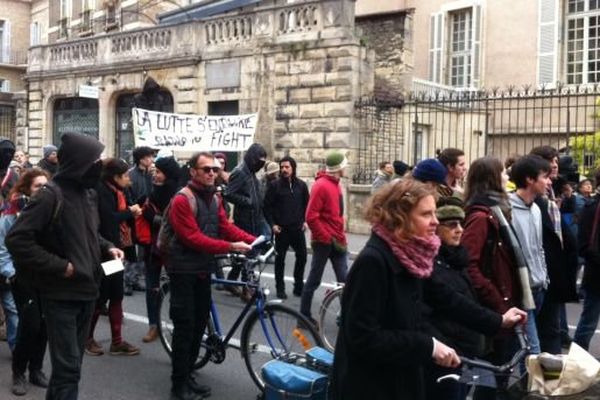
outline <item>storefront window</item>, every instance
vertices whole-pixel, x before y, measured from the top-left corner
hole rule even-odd
[[[99,138],[99,107],[97,99],[74,97],[70,98],[57,99],[54,105],[53,128],[53,143],[58,144],[63,133],[71,132],[85,134]]]

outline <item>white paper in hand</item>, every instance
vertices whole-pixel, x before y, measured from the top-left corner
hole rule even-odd
[[[107,276],[123,270],[124,270],[124,266],[122,260],[120,259],[114,259],[109,261],[108,261],[101,264],[102,267],[105,275]]]

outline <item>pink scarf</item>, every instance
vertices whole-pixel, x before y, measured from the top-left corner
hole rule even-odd
[[[413,236],[404,243],[398,243],[393,233],[382,225],[378,224],[373,226],[373,232],[388,244],[397,260],[405,267],[409,274],[419,279],[424,279],[429,278],[432,272],[434,259],[438,253],[438,250],[441,244],[440,239],[435,235],[424,237]]]

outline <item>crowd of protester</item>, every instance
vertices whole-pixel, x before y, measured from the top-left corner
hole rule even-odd
[[[111,333],[110,355],[137,355],[143,350],[123,339],[123,296],[145,291],[149,327],[142,341],[147,344],[158,339],[158,293],[164,266],[170,278],[172,293],[170,314],[173,321],[172,396],[177,399],[194,400],[210,396],[210,388],[195,381],[189,364],[198,354],[211,300],[210,275],[226,276],[213,255],[233,251],[255,253],[249,245],[259,234],[275,241],[277,254],[274,260],[276,296],[284,301],[288,296],[284,279],[286,251],[291,247],[295,254],[292,295],[300,298],[300,311],[313,325],[312,301],[329,259],[338,282],[345,282],[341,322],[331,386],[332,399],[440,399],[465,399],[467,387],[456,382],[434,383],[438,377],[457,371],[459,356],[482,357],[499,364],[511,358],[516,341],[508,328],[523,322],[532,352],[560,353],[572,340],[587,350],[600,317],[599,237],[600,203],[592,184],[600,179],[580,178],[572,159],[549,146],[536,147],[528,153],[502,161],[489,155],[467,164],[463,150],[448,148],[412,167],[399,160],[379,163],[365,215],[372,226],[372,235],[349,271],[341,181],[349,164],[343,152],[331,151],[310,189],[297,175],[297,162],[289,156],[271,162],[260,143],[251,145],[238,165],[232,168],[225,153],[197,153],[183,166],[171,155],[158,156],[150,147],[133,149],[133,165],[116,158],[99,159],[104,147],[96,140],[83,135],[65,134],[59,146],[44,145],[42,160],[35,166],[8,140],[0,139],[0,273],[3,277],[0,291],[8,344],[13,356],[13,394],[25,395],[29,383],[48,388],[48,399],[76,398],[83,354],[100,357],[106,351],[93,339],[99,317],[107,314]],[[573,339],[569,335],[564,304],[583,297],[583,310]],[[124,271],[104,276],[99,264],[113,258],[123,259]],[[247,303],[252,295],[247,288],[216,285],[215,290],[227,290]],[[49,380],[41,369],[47,345],[53,368]],[[226,279],[246,281],[245,271],[233,266]],[[306,276],[307,254],[306,229],[311,232],[312,259]],[[495,398],[491,390],[480,389],[476,399]],[[576,286],[577,273],[584,266],[581,291]],[[527,269],[528,282],[522,282],[521,268]],[[173,232],[165,243],[162,230]],[[525,297],[531,291],[531,304]]]

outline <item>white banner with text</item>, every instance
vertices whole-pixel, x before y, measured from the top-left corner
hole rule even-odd
[[[218,116],[210,116],[168,113],[151,111],[137,108],[133,108],[132,113],[135,147],[146,146],[157,149],[196,151],[244,151],[253,143],[258,118],[258,114]]]

